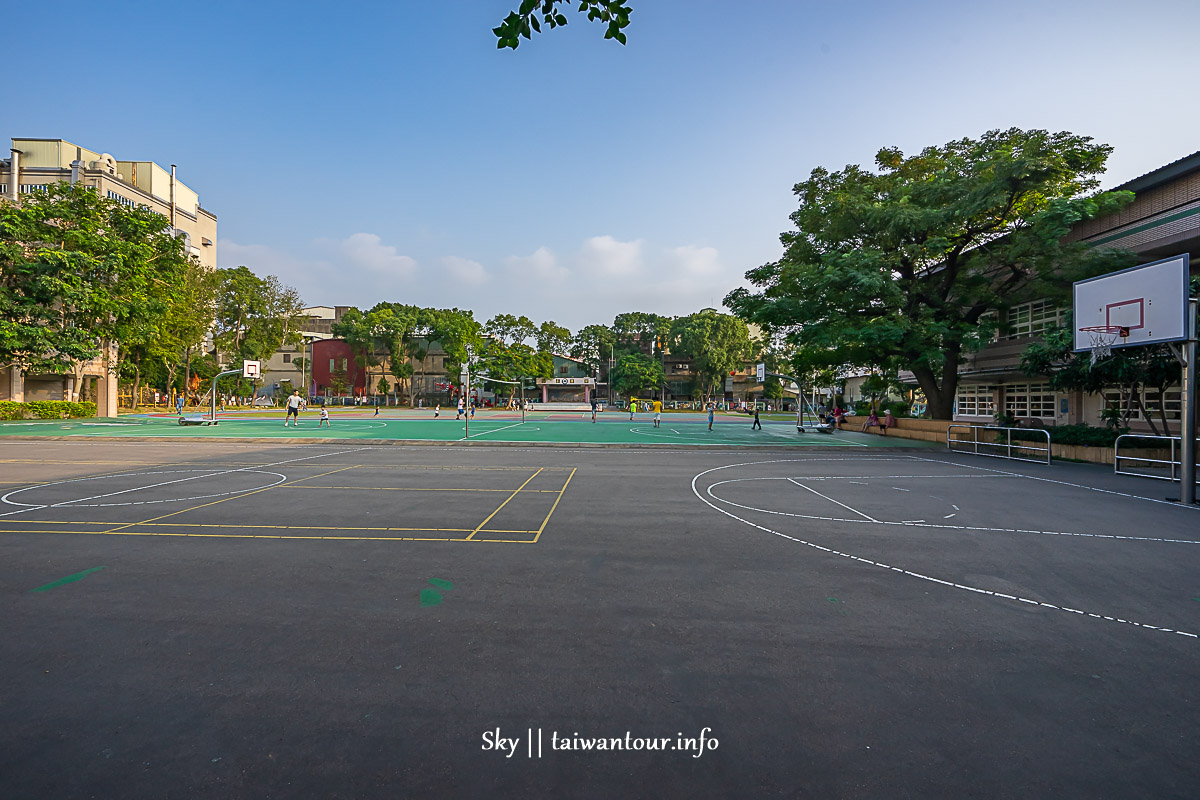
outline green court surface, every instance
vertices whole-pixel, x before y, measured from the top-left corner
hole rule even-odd
[[[807,446],[860,448],[866,447],[925,448],[938,446],[932,443],[843,430],[834,434],[798,433],[794,421],[764,421],[762,430],[753,430],[751,417],[736,414],[718,415],[710,432],[705,413],[666,413],[657,429],[649,415],[638,415],[631,422],[627,413],[606,412],[593,424],[589,412],[527,412],[524,423],[519,413],[500,411],[480,412],[468,425],[445,412],[435,420],[431,411],[387,411],[377,416],[365,411],[333,412],[329,426],[319,426],[318,411],[303,413],[299,427],[284,425],[282,410],[219,413],[217,425],[181,426],[173,414],[126,415],[115,419],[16,421],[0,422],[0,436],[173,438],[303,440],[365,440],[455,442],[467,441],[516,443],[625,445],[646,446],[788,447]]]

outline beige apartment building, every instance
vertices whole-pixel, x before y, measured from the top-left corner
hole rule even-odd
[[[20,204],[22,196],[64,181],[93,187],[104,196],[124,205],[147,207],[162,215],[175,234],[184,238],[188,252],[209,269],[216,269],[217,217],[200,206],[197,193],[177,179],[175,165],[165,168],[151,161],[120,161],[110,154],[93,151],[61,139],[12,138],[11,157],[0,162],[0,200]],[[0,368],[0,400],[28,401],[73,399],[82,394],[97,402],[99,416],[117,416],[117,380],[109,371],[110,354],[106,352],[85,366],[79,379],[71,375],[24,375],[13,367]]]

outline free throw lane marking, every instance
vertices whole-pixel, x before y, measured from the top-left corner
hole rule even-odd
[[[482,530],[490,520],[504,508],[507,503],[520,493],[522,489],[542,472],[544,468],[538,468],[538,470],[525,481],[522,485],[500,504],[501,505],[485,518],[479,525],[467,538],[467,540],[472,540],[474,536]]]
[[[533,541],[535,543],[537,542],[546,525],[556,509],[558,504],[566,490],[577,469],[573,468],[570,474],[565,482],[549,512],[539,528]]]
[[[848,510],[859,515],[872,522],[879,522],[876,519],[868,515],[817,491],[791,478],[786,479],[795,485]]]

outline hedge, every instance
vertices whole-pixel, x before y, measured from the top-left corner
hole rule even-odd
[[[96,416],[97,411],[95,402],[39,401],[21,403],[10,401],[0,401],[0,420],[43,419],[84,418]]]

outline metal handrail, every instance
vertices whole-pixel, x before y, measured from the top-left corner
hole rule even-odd
[[[949,425],[946,431],[948,452],[970,452],[976,455],[1049,464],[1051,460],[1050,433],[1044,429],[970,425]],[[1012,436],[1014,431],[1024,435],[1039,434],[1045,437],[1045,448],[1039,447],[1032,443],[1019,441],[1014,445]],[[1003,432],[1006,436],[1006,442],[989,441],[980,441],[980,431],[990,431]],[[958,439],[951,433],[957,429],[971,432],[971,439]],[[1036,458],[1020,455],[1014,455],[1014,450],[1029,451],[1044,455],[1044,460],[1040,455]],[[1006,453],[980,452],[980,445],[987,448],[1003,448]],[[955,444],[971,445],[971,450],[956,449]]]
[[[1182,444],[1182,436],[1145,435],[1139,434],[1122,434],[1116,438],[1114,445],[1114,473],[1124,475],[1174,481],[1180,480],[1179,470],[1182,460],[1181,454],[1177,446]],[[1170,441],[1170,455],[1169,460],[1158,459],[1141,456],[1120,455],[1121,442],[1126,439]],[[1141,462],[1145,464],[1168,465],[1170,469],[1170,476],[1155,475],[1121,469],[1121,460]],[[1200,485],[1200,477],[1196,481]]]

